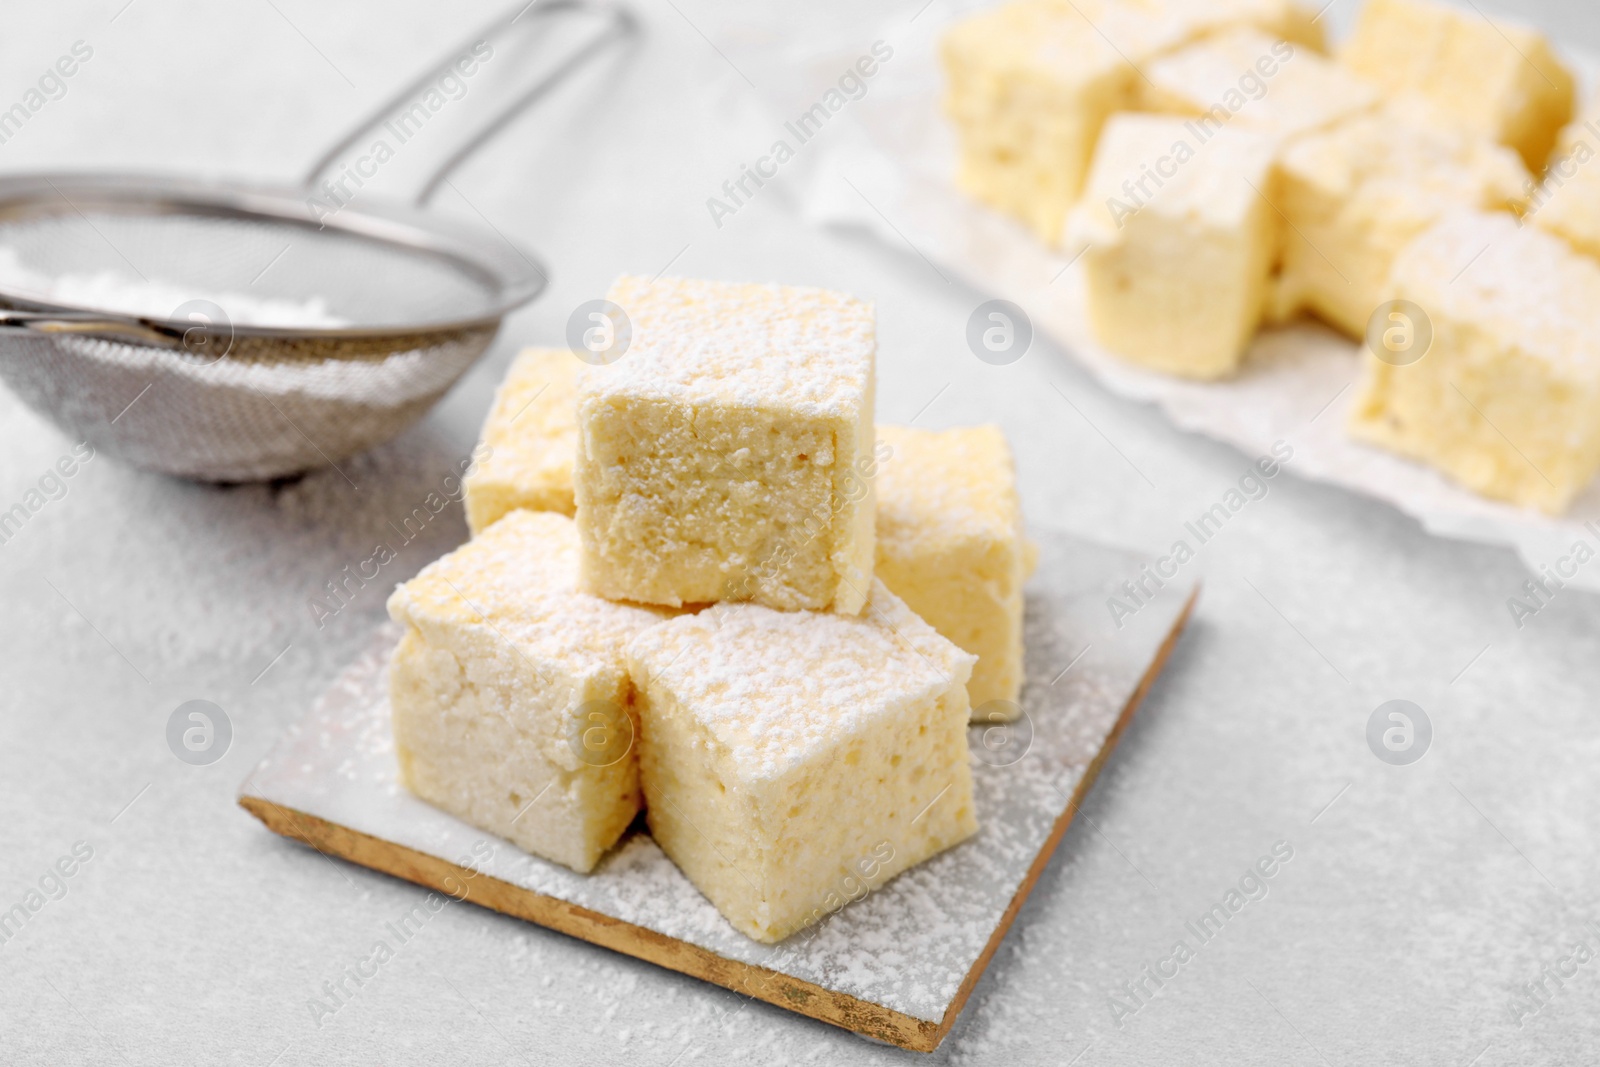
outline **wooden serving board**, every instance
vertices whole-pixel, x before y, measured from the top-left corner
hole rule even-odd
[[[1040,567],[1027,588],[1025,715],[1015,725],[971,727],[979,834],[840,909],[812,930],[773,947],[751,941],[727,924],[636,823],[593,873],[583,876],[522,852],[420,801],[397,784],[383,672],[397,635],[387,629],[242,784],[238,802],[273,831],[344,859],[903,1048],[932,1052],[946,1036],[1137,707],[1165,663],[1193,607],[1199,586],[1179,576],[1130,616],[1114,621],[1106,601],[1123,582],[1137,577],[1144,558],[1058,534],[1042,536]]]

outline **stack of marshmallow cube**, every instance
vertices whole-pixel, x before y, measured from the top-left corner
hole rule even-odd
[[[416,795],[535,854],[588,873],[644,809],[653,838],[737,930],[773,943],[827,914],[845,886],[876,885],[977,832],[966,729],[975,704],[983,720],[1013,717],[1021,678],[1022,584],[1031,565],[1007,442],[992,426],[937,432],[873,426],[876,336],[871,305],[822,289],[622,277],[608,297],[628,318],[632,344],[617,362],[589,365],[567,350],[528,350],[514,362],[484,429],[485,456],[466,481],[471,541],[396,590],[389,612],[406,629],[389,674],[400,777]]]

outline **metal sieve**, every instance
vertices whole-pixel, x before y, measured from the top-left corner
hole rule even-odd
[[[300,187],[255,187],[136,175],[39,174],[0,179],[0,377],[28,404],[68,433],[134,465],[194,479],[227,482],[272,479],[330,464],[395,436],[428,411],[494,340],[504,315],[536,297],[547,283],[543,267],[500,235],[432,217],[420,209],[449,173],[528,104],[551,90],[601,49],[633,33],[635,22],[623,8],[575,0],[522,3],[396,94],[321,158]],[[542,20],[570,41],[534,83],[431,174],[411,207],[350,202],[331,212],[309,203],[321,177],[367,131],[445,74],[467,49],[521,19]]]

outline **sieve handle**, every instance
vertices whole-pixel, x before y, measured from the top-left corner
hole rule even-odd
[[[524,17],[541,20],[587,14],[600,17],[600,29],[571,51],[455,151],[431,174],[413,200],[422,206],[457,167],[497,134],[528,106],[554,89],[612,43],[626,39],[637,31],[637,20],[626,7],[603,0],[535,0],[519,3],[512,10],[496,18],[408,84],[344,136],[315,162],[301,183],[309,190],[369,131],[452,69],[458,57],[477,43],[511,27]]]
[[[137,317],[85,312],[35,312],[0,308],[0,331],[38,333],[51,335],[70,334],[125,338],[169,349],[186,348],[186,330],[159,326]]]

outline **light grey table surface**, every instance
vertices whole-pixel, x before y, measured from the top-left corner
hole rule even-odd
[[[418,889],[282,842],[233,805],[238,782],[369,636],[388,588],[466,537],[458,508],[441,515],[356,601],[318,629],[306,601],[345,565],[358,563],[467,454],[497,379],[520,344],[558,341],[569,312],[624,270],[829,285],[878,302],[881,419],[935,427],[994,420],[1013,437],[1029,519],[1113,543],[1160,551],[1241,476],[1253,458],[1170,429],[1153,410],[1109,396],[1044,341],[1008,368],[980,364],[963,341],[967,317],[985,295],[946,282],[912,253],[804,227],[777,188],[715,228],[704,199],[767,144],[772,120],[703,36],[719,15],[705,0],[642,4],[645,35],[635,52],[523,121],[456,177],[437,209],[491,223],[552,262],[552,290],[510,321],[492,352],[425,422],[393,444],[343,466],[282,487],[205,488],[93,460],[0,553],[0,911],[45,883],[54,893],[0,949],[0,1062],[52,1064],[591,1063],[913,1063],[919,1059],[680,976],[474,907],[447,908],[320,1024],[309,1005],[415,903]],[[1518,630],[1505,604],[1529,575],[1509,552],[1434,540],[1389,508],[1295,479],[1291,472],[1231,522],[1192,565],[1206,582],[1197,617],[935,1062],[1537,1065],[1594,1062],[1600,1043],[1600,960],[1576,961],[1573,945],[1600,951],[1593,828],[1600,822],[1600,600],[1567,592]],[[494,4],[112,1],[8,6],[0,35],[0,107],[81,39],[94,56],[0,153],[0,168],[134,168],[289,179],[345,126],[494,9]],[[0,510],[20,500],[73,444],[0,389]],[[1380,763],[1364,739],[1369,714],[1392,697],[1416,701],[1435,725],[1431,751],[1409,768]],[[220,704],[235,730],[227,756],[204,768],[178,762],[165,742],[168,715],[194,697]],[[1256,899],[1202,947],[1187,928],[1280,841],[1294,852]],[[1518,4],[1573,45],[1600,48],[1600,14],[1592,4]],[[1112,996],[1184,938],[1195,954],[1134,1013],[1114,1012]],[[842,32],[825,4],[771,12],[771,33]],[[916,4],[853,12],[866,44],[876,23],[913,15]],[[58,884],[48,873],[76,844],[93,857]],[[1356,0],[1338,0],[1327,17],[1346,22]]]

